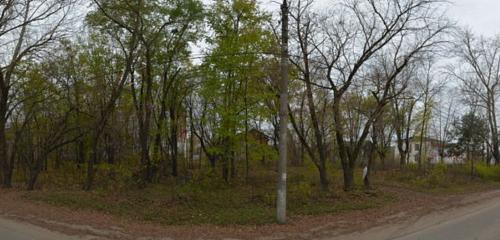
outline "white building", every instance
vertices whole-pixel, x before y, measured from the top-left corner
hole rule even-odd
[[[422,144],[423,144],[422,148],[423,154],[422,153],[423,162],[438,163],[442,160],[445,164],[452,164],[463,163],[463,157],[459,156],[449,156],[445,153],[443,160],[440,156],[440,152],[442,149],[442,143],[435,139],[428,138],[424,138]],[[420,156],[419,152],[421,147],[420,142],[421,139],[417,137],[410,138],[409,144],[410,150],[408,154],[407,163],[417,163]],[[394,143],[394,156],[397,160],[401,157],[397,147],[397,143]]]

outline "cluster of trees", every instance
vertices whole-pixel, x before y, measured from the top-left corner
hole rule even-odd
[[[197,0],[83,0],[83,6],[92,6],[83,19],[77,14],[82,12],[82,1],[54,0],[0,0],[0,151],[1,181],[4,187],[11,187],[14,173],[23,175],[28,189],[34,189],[39,174],[47,169],[69,164],[83,168],[87,176],[81,186],[86,190],[92,189],[97,168],[100,163],[134,165],[136,179],[142,184],[156,182],[165,177],[182,175],[180,163],[187,168],[195,168],[205,161],[210,168],[220,170],[225,181],[248,176],[255,153],[250,148],[257,132],[273,143],[266,155],[277,156],[279,140],[280,36],[278,18],[260,8],[256,0],[217,0],[207,3]],[[429,135],[437,136],[444,144],[458,138],[450,130],[461,128],[453,121],[457,113],[456,103],[443,101],[440,97],[446,88],[442,76],[458,79],[473,116],[485,116],[489,126],[479,146],[487,146],[495,161],[500,158],[496,113],[496,99],[499,80],[499,40],[474,39],[470,32],[451,37],[452,25],[442,15],[443,3],[438,0],[342,0],[321,10],[310,0],[293,0],[290,7],[289,72],[290,80],[289,129],[292,163],[311,161],[317,168],[320,185],[326,191],[331,180],[328,166],[338,162],[343,172],[345,190],[354,187],[354,169],[361,164],[372,167],[376,158],[384,166],[393,138],[401,155],[400,166],[406,165],[410,138],[418,135],[421,142]],[[452,37],[458,38],[452,52],[461,60],[443,74],[438,66],[440,51],[447,47]],[[70,28],[82,25],[78,35]],[[363,153],[368,155],[367,162],[361,163]],[[265,145],[258,153],[268,151]],[[418,159],[421,166],[425,156]]]
[[[487,38],[483,37],[476,38],[470,31],[461,31],[453,47],[454,53],[458,60],[457,63],[448,67],[447,72],[452,78],[457,80],[460,85],[460,90],[464,104],[469,108],[468,113],[463,116],[461,120],[454,124],[459,137],[458,146],[469,155],[471,154],[478,155],[489,165],[493,162],[496,164],[500,163],[499,140],[496,108],[497,104],[496,98],[498,97],[500,80],[500,38],[496,37]]]

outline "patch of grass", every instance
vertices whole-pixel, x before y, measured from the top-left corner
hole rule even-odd
[[[476,170],[476,174],[481,178],[485,180],[491,181],[495,181],[499,182],[500,180],[500,166],[496,165],[497,166],[489,166],[483,163],[479,163],[481,164],[477,164],[475,170]]]
[[[169,225],[204,224],[229,225],[261,225],[275,222],[276,182],[277,174],[273,171],[258,170],[259,176],[251,176],[249,183],[236,180],[228,184],[224,183],[219,176],[209,172],[194,176],[189,182],[179,183],[172,179],[168,181],[151,185],[143,189],[118,188],[113,191],[109,187],[101,188],[91,192],[84,192],[77,190],[52,189],[25,193],[24,197],[31,200],[74,209],[98,211],[129,219]],[[288,194],[288,207],[290,216],[313,215],[327,214],[378,207],[388,203],[394,199],[389,195],[381,193],[369,195],[359,191],[348,193],[342,191],[340,183],[340,176],[336,175],[332,182],[337,183],[329,192],[323,192],[319,190],[314,170],[310,171],[291,167],[290,172]]]
[[[145,188],[140,189],[134,184],[133,175],[129,169],[99,167],[96,186],[93,192],[83,192],[75,180],[71,181],[71,175],[81,176],[82,172],[78,169],[69,169],[74,172],[56,174],[52,173],[53,178],[49,179],[42,178],[41,184],[43,191],[27,192],[24,196],[28,199],[64,207],[102,212],[129,219],[169,225],[204,224],[229,225],[261,225],[275,222],[276,187],[277,174],[271,165],[256,165],[248,179],[241,176],[233,179],[228,183],[224,182],[217,171],[193,171],[188,174],[189,178],[165,179],[158,183],[149,185]],[[397,200],[396,194],[373,190],[370,195],[363,192],[360,168],[355,171],[356,191],[347,193],[342,190],[342,176],[339,170],[329,169],[331,186],[328,192],[320,191],[319,181],[315,167],[310,162],[303,166],[289,168],[288,189],[287,193],[289,214],[292,218],[296,216],[330,214],[381,207]],[[379,186],[397,186],[421,192],[444,194],[460,193],[484,190],[496,186],[492,181],[487,182],[479,178],[471,178],[468,166],[452,166],[436,165],[426,171],[420,171],[414,166],[401,171],[377,171],[372,174],[372,183],[375,188]],[[488,176],[490,168],[483,175]],[[64,185],[65,181],[71,184]]]
[[[311,201],[305,204],[301,205],[294,205],[293,203],[290,207],[290,212],[300,215],[312,215],[329,214],[338,213],[357,210],[362,210],[380,207],[391,202],[395,200],[395,198],[388,194],[378,193],[374,195],[368,195],[364,193],[360,192],[346,193],[341,192],[339,196],[331,198],[322,198],[315,201]]]
[[[83,210],[93,210],[131,219],[169,225],[174,224],[218,224],[222,225],[233,224],[266,224],[274,221],[274,209],[262,202],[252,202],[245,199],[243,194],[228,190],[210,191],[187,195],[180,190],[173,195],[171,190],[158,186],[154,186],[144,190],[133,190],[119,193],[101,194],[94,192],[65,191],[57,192],[51,191],[26,193],[25,197],[32,200],[44,202],[53,205]]]
[[[131,219],[168,225],[199,224],[233,225],[244,225],[248,224],[259,225],[275,222],[274,195],[270,194],[269,199],[255,197],[251,199],[249,195],[244,194],[241,189],[229,189],[225,191],[215,191],[199,193],[193,198],[178,198],[172,201],[170,193],[164,192],[163,197],[158,197],[161,192],[160,187],[155,187],[158,192],[150,190],[124,192],[116,196],[97,194],[93,192],[87,193],[71,191],[65,192],[37,192],[25,193],[25,197],[31,200],[44,202],[52,205],[81,210],[93,210]],[[308,201],[297,202],[292,200],[288,203],[291,216],[302,215],[318,215],[373,208],[386,204],[393,199],[388,195],[380,195],[370,196],[363,193],[342,193],[343,196],[325,196],[312,198]],[[292,195],[291,199],[297,198]]]
[[[480,178],[475,177],[471,177],[469,166],[465,165],[452,165],[448,166],[440,164],[436,164],[425,171],[419,170],[415,167],[411,166],[401,171],[398,170],[389,172],[378,178],[378,183],[381,184],[395,185],[417,191],[438,194],[449,194],[473,192],[495,188],[499,185],[492,182],[488,182]]]

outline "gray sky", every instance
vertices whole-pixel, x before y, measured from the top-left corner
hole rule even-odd
[[[450,18],[458,22],[460,26],[464,26],[471,29],[475,34],[489,36],[493,36],[500,33],[500,0],[448,0],[450,4],[447,11]],[[258,0],[267,9],[278,10],[280,0]],[[325,5],[337,0],[316,0],[317,5]]]
[[[450,18],[458,23],[460,26],[469,28],[476,34],[490,37],[496,35],[500,35],[500,0],[447,0],[451,3],[448,6],[447,12]],[[268,10],[276,14],[279,13],[279,6],[282,1],[280,0],[258,0],[258,1],[264,9]],[[339,0],[315,0],[317,5],[326,6],[330,3]],[[197,54],[201,54],[200,50],[203,46],[194,46],[193,51]],[[210,0],[202,0],[203,2],[208,3],[213,2]]]
[[[488,36],[493,36],[500,33],[500,0],[450,0],[453,2],[450,8],[449,13],[450,17],[458,21],[460,25],[465,26],[469,28],[477,34]]]
[[[487,36],[493,36],[500,33],[500,0],[447,0],[451,2],[449,6],[448,13],[449,17],[457,21],[462,26],[470,28],[474,33]],[[266,9],[279,12],[279,4],[282,0],[258,0],[262,5]],[[321,5],[325,5],[338,0],[314,0]],[[212,0],[201,0],[206,3],[210,3]]]

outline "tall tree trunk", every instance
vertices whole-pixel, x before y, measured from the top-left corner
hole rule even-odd
[[[249,127],[249,123],[248,100],[248,78],[245,78],[245,90],[244,88],[245,94],[244,98],[245,118],[245,127],[244,138],[245,150],[244,148],[245,154],[244,152],[245,158],[245,177],[246,181],[248,181],[249,175],[249,167],[250,169],[249,162],[249,145],[248,141]]]
[[[29,24],[31,2],[27,1],[24,9],[22,26],[19,32],[19,37],[15,40],[16,44],[12,56],[9,63],[5,69],[1,68],[0,75],[0,146],[0,165],[2,165],[3,173],[3,187],[8,188],[12,188],[12,176],[13,166],[9,163],[6,131],[9,107],[9,93],[11,86],[11,79],[17,65],[20,61],[19,57],[21,52]]]
[[[134,73],[132,70],[131,74],[132,82],[131,87],[139,128],[139,145],[141,149],[140,158],[140,167],[141,177],[144,182],[149,183],[152,181],[152,169],[149,148],[151,117],[153,107],[152,90],[153,86],[152,71],[152,57],[150,49],[146,42],[143,41],[145,48],[145,52],[144,56],[145,62],[145,68],[141,74],[140,93],[138,98],[134,84]]]
[[[189,109],[189,120],[190,118],[189,125],[190,132],[189,137],[189,159],[192,164],[193,169],[195,168],[194,163],[194,136],[194,131],[195,131],[192,118],[193,118],[193,111],[191,107]],[[200,156],[199,155],[201,161],[201,154]]]
[[[323,136],[322,132],[320,128],[318,119],[316,115],[316,110],[314,104],[314,100],[310,81],[306,81],[306,87],[308,103],[309,114],[310,114],[314,132],[317,151],[318,151],[318,162],[317,166],[319,167],[320,177],[321,189],[326,190],[328,189],[329,182],[326,171],[326,149],[323,143]]]
[[[488,114],[489,118],[491,135],[492,149],[492,155],[495,160],[495,165],[496,165],[500,164],[500,151],[499,147],[500,143],[499,142],[498,129],[496,117],[496,111],[495,96],[490,96],[490,103],[488,104],[489,108],[488,110],[490,113]]]
[[[222,157],[222,176],[225,182],[228,183],[229,181],[229,160],[226,154],[225,153]]]
[[[375,154],[379,145],[379,141],[380,137],[378,129],[380,122],[383,119],[377,119],[377,122],[373,125],[372,130],[372,142],[370,145],[369,154],[367,162],[365,167],[367,168],[366,176],[363,178],[365,190],[370,190],[371,188],[371,183],[370,181],[371,173],[374,167],[374,162]],[[380,155],[380,150],[379,153]]]
[[[6,136],[6,123],[5,118],[0,117],[0,156],[2,167],[3,175],[2,184],[4,188],[11,188],[12,186],[12,175],[13,167],[10,161],[9,160],[8,148]],[[6,108],[6,101],[4,105],[2,100],[2,106],[0,106],[0,116],[5,116],[6,113],[2,114],[4,108]]]
[[[164,156],[163,141],[162,136],[164,128],[166,117],[166,113],[164,108],[162,103],[162,105],[159,118],[156,124],[156,131],[154,139],[154,143],[153,156],[155,160],[163,166],[164,162]]]
[[[407,153],[408,147],[406,148],[404,148],[404,142],[405,142],[403,138],[401,138],[398,136],[397,142],[397,146],[399,154],[400,162],[400,169],[403,169],[407,162]]]
[[[344,185],[344,189],[345,191],[349,191],[353,190],[354,186],[354,170],[350,163],[347,161],[342,161],[343,175]]]
[[[106,146],[105,150],[106,150],[107,163],[110,164],[115,164],[115,147],[113,139],[111,135],[106,133],[104,139],[105,137],[106,142]]]
[[[142,125],[139,136],[140,140],[141,156],[140,160],[141,164],[142,180],[149,183],[151,180],[151,175],[150,177],[151,169],[149,151],[149,127]]]
[[[424,139],[426,135],[426,131],[427,127],[426,128],[427,123],[428,105],[427,96],[424,102],[424,106],[423,117],[421,125],[419,143],[421,144],[419,145],[418,166],[419,170],[422,170],[423,157],[427,157],[427,153],[423,154],[423,151],[427,151],[427,150],[426,146],[424,149],[424,144],[426,144],[424,141]]]
[[[231,156],[230,163],[230,167],[231,179],[234,179],[235,178],[237,173],[236,170],[236,162],[235,157],[236,157],[234,153],[233,153],[229,156]]]
[[[304,65],[302,73],[304,80],[306,88],[307,107],[309,112],[313,129],[315,142],[316,147],[318,156],[317,160],[319,161],[316,165],[320,173],[321,189],[326,190],[328,189],[329,182],[325,168],[326,160],[326,149],[324,145],[324,140],[323,133],[320,128],[320,123],[317,115],[312,86],[312,82],[311,75],[309,54],[310,50],[308,44],[309,40],[307,36],[309,30],[305,30],[301,30],[302,27],[300,19],[296,20],[297,29],[297,33],[299,41],[300,48],[302,55],[302,62]],[[302,32],[306,31],[306,33]]]
[[[329,182],[328,175],[327,171],[326,164],[325,162],[320,162],[320,167],[318,167],[320,178],[320,182],[321,190],[324,191],[328,191]]]
[[[337,143],[337,147],[343,171],[344,189],[345,191],[349,191],[353,189],[354,185],[354,177],[353,170],[354,164],[351,164],[350,153],[349,147],[346,144],[344,140],[344,130],[342,126],[343,122],[342,119],[340,106],[341,100],[341,94],[337,93],[334,98],[333,109],[334,120],[335,134]]]
[[[98,144],[100,136],[100,135],[101,134],[96,131],[93,136],[91,140],[91,150],[92,150],[90,159],[89,157],[87,163],[87,171],[86,178],[84,186],[84,190],[89,192],[92,188],[94,179],[94,171],[95,173],[94,165],[97,161],[99,152],[98,148]]]
[[[30,168],[27,181],[27,190],[30,191],[34,190],[35,186],[36,183],[43,166],[43,163],[47,160],[48,156],[47,153],[42,153],[40,154],[35,154],[33,161],[34,161],[32,166]]]
[[[306,137],[301,130],[297,124],[295,120],[295,118],[291,111],[289,111],[289,118],[292,125],[298,137],[302,147],[306,150],[316,168],[318,169],[320,181],[320,185],[322,190],[328,190],[328,180],[325,161],[322,162],[318,160],[317,151],[314,151],[310,144],[307,141]]]
[[[178,175],[178,124],[177,113],[176,108],[172,106],[170,109],[169,113],[170,117],[170,140],[171,148],[170,146],[171,152],[170,156],[171,162],[172,172],[172,176],[177,177]]]

